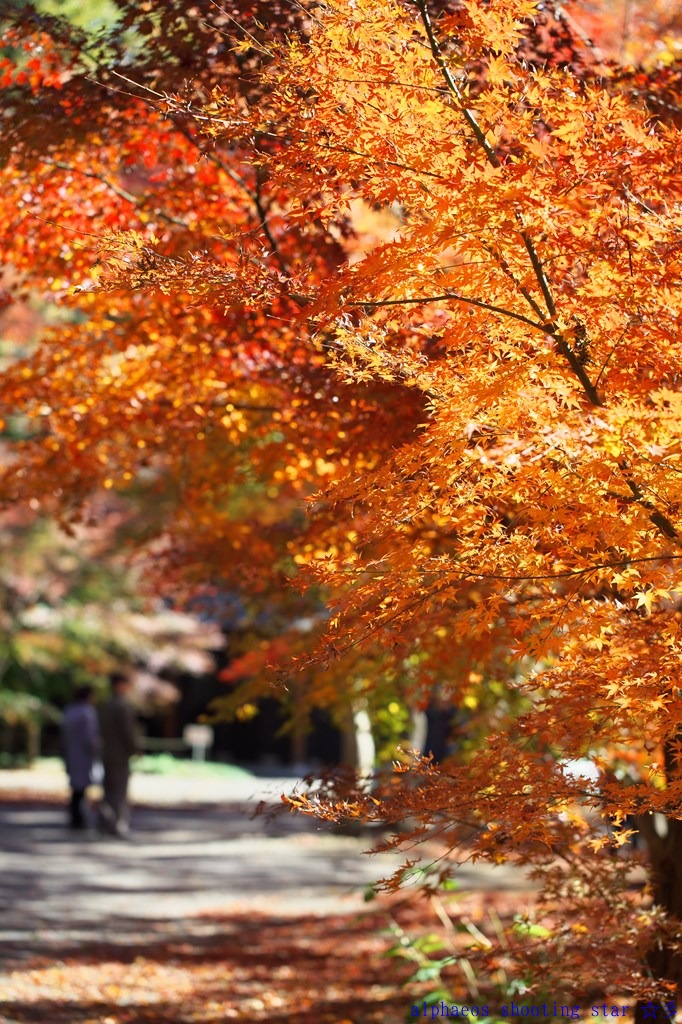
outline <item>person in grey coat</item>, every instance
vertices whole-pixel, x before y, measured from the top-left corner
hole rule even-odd
[[[103,831],[122,837],[127,835],[129,827],[127,793],[130,774],[130,760],[139,750],[137,727],[134,711],[126,699],[131,687],[130,681],[126,676],[116,673],[110,679],[111,697],[100,709],[100,728],[102,740],[102,758],[104,773],[103,785],[104,795],[99,808],[100,826]]]
[[[71,789],[70,810],[70,824],[73,829],[82,829],[86,826],[85,811],[85,797],[87,788],[92,781],[93,766],[99,751],[99,732],[97,714],[93,705],[93,689],[89,686],[82,686],[75,691],[73,701],[65,710],[62,726],[63,749],[67,772]]]

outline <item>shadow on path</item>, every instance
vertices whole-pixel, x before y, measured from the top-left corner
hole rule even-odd
[[[65,827],[65,807],[35,801],[0,803],[0,993],[4,1024],[169,1024],[239,1020],[320,1024],[362,1020],[364,1024],[394,1024],[404,1018],[408,999],[399,986],[405,964],[385,955],[395,939],[379,931],[388,925],[392,902],[362,903],[362,890],[376,879],[391,873],[400,861],[391,855],[363,856],[372,839],[338,835],[301,816],[253,819],[235,804],[173,808],[136,809],[131,842],[71,832]],[[515,911],[527,902],[527,883],[519,869],[464,865],[457,871],[464,898],[513,901]]]
[[[117,946],[92,934],[91,941],[76,948],[62,947],[59,962],[38,957],[29,965],[17,967],[3,986],[2,1021],[11,1024],[175,1024],[200,1021],[236,1020],[288,1022],[295,1019],[298,1024],[339,1024],[360,1019],[368,1024],[391,1024],[404,1018],[407,998],[400,986],[406,975],[404,966],[385,956],[391,941],[377,935],[379,927],[386,924],[381,915],[361,914],[348,916],[268,917],[238,916],[193,919],[175,934],[182,922],[139,921],[145,940]],[[126,925],[134,930],[135,922],[129,918]]]
[[[361,854],[370,842],[316,830],[314,823],[292,815],[272,822],[264,818],[250,819],[235,806],[182,809],[140,809],[135,812],[135,830],[130,841],[70,832],[64,825],[64,808],[38,804],[0,806],[0,958],[6,963],[46,945],[71,944],[86,929],[99,926],[110,942],[120,932],[140,930],[134,922],[174,921],[210,910],[261,911],[288,913],[328,913],[349,900],[356,905],[359,890],[396,866],[394,858],[367,858]]]

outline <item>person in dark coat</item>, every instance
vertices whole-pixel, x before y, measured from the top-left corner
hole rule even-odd
[[[126,699],[131,687],[131,682],[125,675],[116,673],[110,679],[111,697],[100,709],[100,728],[102,740],[102,759],[104,772],[103,787],[104,791],[103,800],[99,807],[100,826],[103,831],[122,837],[127,835],[129,826],[127,793],[130,774],[130,760],[139,750],[137,727],[134,711]]]
[[[73,701],[65,710],[62,726],[63,752],[71,789],[70,810],[70,826],[75,829],[82,829],[86,826],[85,809],[85,799],[87,787],[91,784],[94,763],[99,751],[100,741],[97,714],[93,705],[93,689],[89,686],[82,686],[75,691]]]

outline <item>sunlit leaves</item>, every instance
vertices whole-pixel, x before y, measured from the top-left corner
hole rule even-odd
[[[485,708],[490,739],[453,786],[422,767],[429,785],[410,797],[420,822],[444,806],[453,820],[476,821],[475,852],[498,860],[508,847],[537,858],[561,834],[577,850],[584,833],[565,808],[580,801],[607,814],[629,813],[638,805],[677,815],[682,791],[647,774],[657,748],[680,724],[680,425],[680,137],[603,74],[561,59],[532,60],[536,23],[550,16],[530,3],[465,1],[438,20],[431,6],[357,0],[317,8],[302,32],[249,29],[208,66],[195,93],[168,73],[163,87],[105,100],[101,119],[29,158],[21,149],[5,173],[3,254],[37,291],[62,297],[70,316],[4,374],[2,399],[7,411],[20,408],[36,429],[4,478],[8,497],[79,502],[93,488],[124,489],[146,479],[159,488],[172,567],[265,589],[296,576],[315,596],[310,635],[287,622],[282,635],[245,643],[238,666],[250,677],[234,706],[253,704],[282,660],[311,669],[296,698],[301,715],[316,702],[348,708],[359,699],[379,707],[384,685],[414,703],[444,680],[460,702],[499,673],[506,685]],[[632,750],[637,781],[624,795],[571,781],[556,766],[557,759],[625,757]]]

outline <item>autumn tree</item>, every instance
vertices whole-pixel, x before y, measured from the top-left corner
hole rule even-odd
[[[280,300],[341,377],[353,385],[378,379],[422,401],[422,422],[375,467],[336,476],[323,498],[334,510],[325,558],[311,557],[309,569],[339,596],[326,643],[339,653],[379,637],[404,649],[445,646],[461,635],[485,648],[502,630],[536,669],[517,683],[529,706],[509,730],[492,735],[467,766],[442,775],[426,766],[422,783],[396,803],[428,828],[474,822],[473,854],[496,859],[517,850],[524,861],[546,864],[549,890],[566,898],[566,923],[556,931],[555,951],[572,951],[571,972],[642,991],[679,980],[675,924],[682,911],[679,743],[679,430],[677,257],[680,231],[678,133],[607,82],[582,81],[568,68],[535,66],[518,56],[523,34],[537,12],[534,2],[484,4],[470,0],[435,19],[425,2],[316,8],[306,36],[267,50],[262,99],[252,107],[218,88],[203,113],[209,134],[238,148],[256,136],[269,141],[255,158],[284,212],[282,234],[320,223],[332,231],[359,198],[370,207],[392,207],[400,221],[392,238],[325,274],[300,263],[229,266],[198,258],[171,265],[149,240],[136,237],[111,242],[106,258],[116,278],[174,293],[179,286],[232,307],[270,309]],[[630,814],[648,839],[654,900],[635,928],[622,863],[607,856],[608,839],[570,811],[576,803],[619,825]],[[565,772],[562,761],[588,755],[604,774],[598,787]],[[629,787],[620,784],[612,765],[639,754]],[[649,942],[648,976],[630,960]],[[344,809],[371,813],[372,804],[346,796]],[[349,516],[356,529],[352,544],[339,542]],[[587,935],[581,951],[569,937],[581,923]],[[558,843],[568,867],[558,873],[553,850]],[[657,832],[652,813],[664,816],[667,827]],[[589,954],[597,943],[603,954],[597,967]]]
[[[372,693],[378,677],[366,668],[379,653],[384,672],[413,661],[417,686],[446,673],[461,699],[481,682],[480,669],[503,664],[523,712],[503,716],[465,766],[415,765],[415,784],[368,796],[360,787],[299,800],[309,811],[416,820],[418,839],[437,831],[456,844],[466,827],[473,857],[517,857],[543,874],[546,896],[562,902],[542,963],[545,977],[663,999],[679,981],[678,927],[682,916],[680,724],[680,417],[679,360],[680,135],[657,97],[657,68],[616,69],[587,32],[567,25],[562,8],[541,9],[533,0],[461,0],[452,4],[356,0],[261,12],[235,4],[197,28],[172,4],[143,20],[125,3],[122,26],[137,36],[137,58],[109,48],[97,85],[85,85],[81,48],[25,20],[7,40],[26,55],[7,57],[13,151],[4,170],[5,256],[22,282],[59,296],[72,315],[4,373],[2,401],[23,411],[35,428],[4,475],[5,500],[34,499],[60,511],[81,508],[94,488],[123,489],[136,478],[180,483],[162,521],[174,558],[200,574],[229,578],[236,568],[262,587],[300,572],[334,608],[323,639],[302,665],[329,663],[310,686],[317,698],[350,700],[348,676]],[[610,856],[609,846],[624,844],[626,815],[647,839],[652,875],[651,898],[634,909],[625,858]],[[587,756],[599,770],[600,783],[570,775],[565,764]],[[235,509],[234,493],[247,481],[254,501]],[[196,42],[202,32],[211,59],[197,66]],[[298,518],[302,501],[318,489],[307,523]],[[98,88],[95,116],[85,101]]]
[[[359,254],[399,223],[394,213],[359,205],[352,217],[332,227],[284,227],[284,209],[252,152],[268,153],[267,135],[244,141],[243,149],[207,139],[193,114],[202,110],[216,81],[248,105],[258,105],[263,92],[256,73],[264,54],[232,46],[235,18],[265,46],[295,29],[301,17],[298,8],[236,3],[221,14],[208,2],[203,17],[184,18],[184,4],[167,4],[154,14],[133,3],[118,5],[122,15],[110,32],[94,37],[69,23],[23,10],[7,24],[4,81],[7,105],[3,186],[3,256],[12,269],[5,300],[49,301],[50,321],[38,345],[8,349],[2,389],[8,432],[22,428],[2,485],[6,502],[30,500],[67,521],[89,520],[92,498],[99,490],[144,493],[148,520],[135,539],[154,543],[150,572],[162,571],[164,591],[181,598],[193,584],[239,590],[255,622],[267,616],[268,628],[247,630],[232,654],[250,650],[260,663],[306,644],[326,619],[326,598],[318,586],[300,595],[288,585],[300,560],[322,553],[319,524],[307,521],[303,501],[343,467],[376,468],[395,442],[407,437],[424,413],[420,396],[383,380],[346,388],[296,317],[299,306],[283,293],[270,308],[233,307],[181,288],[173,297],[146,288],[111,294],[92,287],[104,264],[97,261],[97,249],[111,232],[126,229],[158,238],[166,268],[182,269],[188,252],[249,271],[265,261],[283,275],[299,263],[323,278],[353,252]],[[363,661],[351,672],[311,677],[294,701],[299,719],[318,704],[338,704],[341,691],[349,695],[340,722],[367,699],[390,703],[386,687],[380,698]],[[232,703],[248,704],[252,696],[272,692],[271,681],[254,675]],[[415,673],[387,653],[385,677],[389,689],[399,672],[410,684]],[[183,92],[182,111],[159,108],[160,95]],[[338,535],[353,545],[351,527]]]

